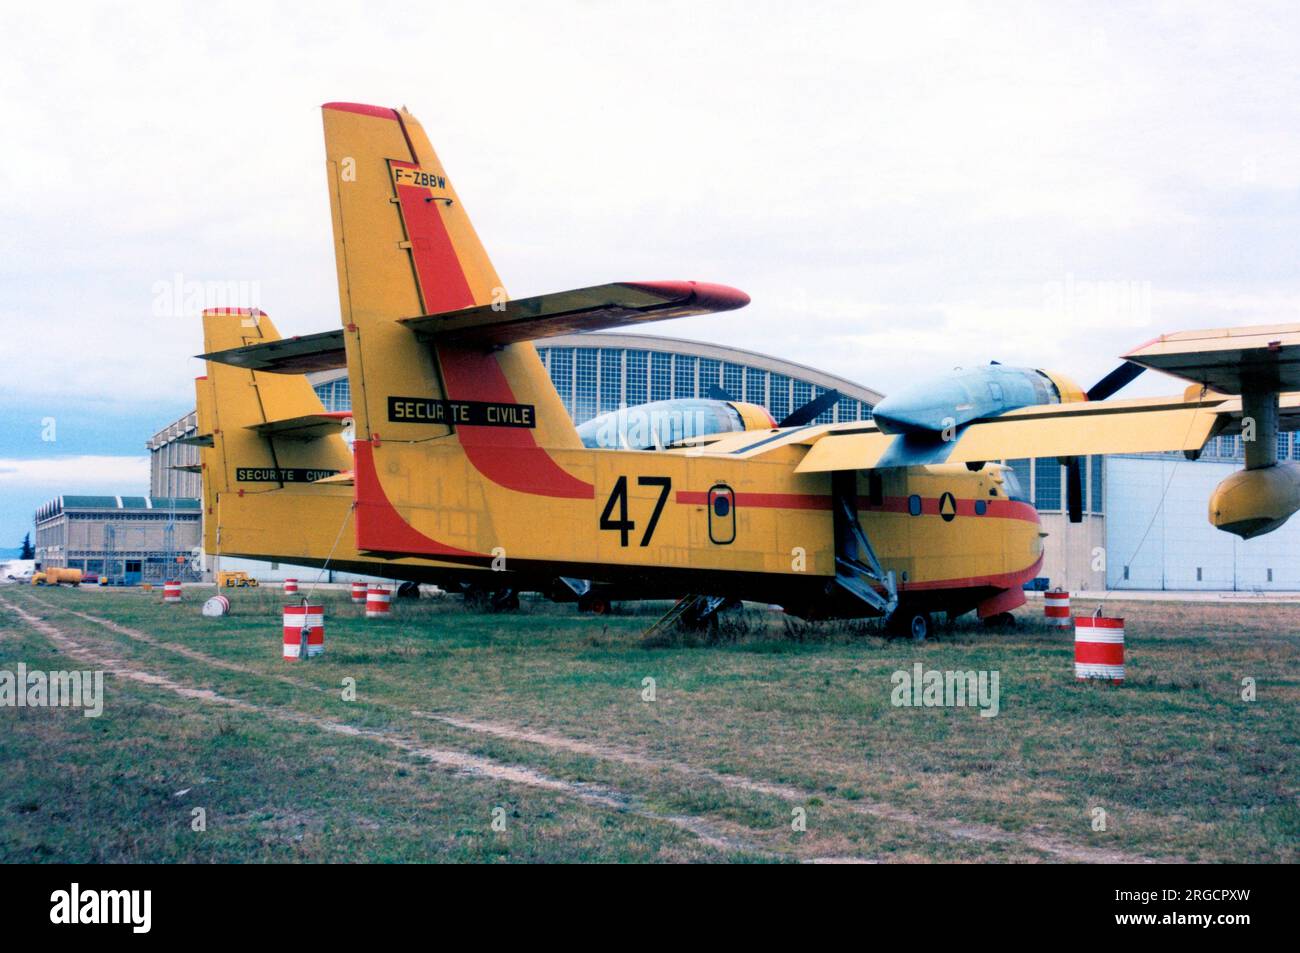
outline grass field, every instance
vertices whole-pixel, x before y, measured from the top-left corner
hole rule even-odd
[[[1146,861],[1150,860],[1295,862],[1299,858],[1300,605],[1107,603],[1126,619],[1128,680],[1121,688],[1072,679],[1072,635],[1041,626],[1031,604],[1009,632],[961,623],[924,644],[882,639],[870,624],[805,625],[756,608],[730,614],[714,640],[675,634],[646,641],[641,635],[663,604],[596,618],[541,601],[500,616],[468,611],[456,600],[395,601],[392,621],[368,622],[343,592],[326,592],[327,648],[323,660],[282,662],[278,592],[235,591],[230,618],[203,619],[197,607],[211,590],[188,590],[182,607],[162,605],[158,593],[0,587],[0,670],[105,669],[105,708],[99,719],[68,708],[0,708],[0,861]],[[895,707],[891,676],[920,662],[927,669],[998,672],[1001,698],[996,718],[969,707]],[[1246,678],[1255,679],[1255,701],[1241,698]],[[345,679],[355,679],[356,700],[344,699]],[[192,829],[199,808],[207,829]]]

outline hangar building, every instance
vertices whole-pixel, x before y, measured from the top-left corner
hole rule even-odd
[[[79,568],[88,576],[107,576],[112,583],[130,585],[145,582],[161,583],[165,579],[198,579],[201,536],[201,513],[199,499],[126,496],[60,495],[44,505],[35,513],[35,559],[42,568],[55,567]]]

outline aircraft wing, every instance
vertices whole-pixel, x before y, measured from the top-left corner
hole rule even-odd
[[[826,428],[804,440],[772,440],[764,447],[753,445],[754,454],[792,441],[812,444],[795,471],[803,473],[973,462],[1019,458],[1200,450],[1211,436],[1240,431],[1241,399],[1207,392],[1203,397],[1142,398],[1029,407],[973,422],[956,430],[951,441],[931,434],[883,434],[874,425],[862,423]],[[1286,430],[1300,429],[1300,393],[1280,394],[1279,427]],[[751,455],[743,449],[730,452]]]
[[[1125,360],[1207,386],[1224,393],[1241,394],[1250,385],[1281,391],[1300,390],[1300,324],[1278,324],[1246,327],[1188,331],[1164,335],[1125,355]]]

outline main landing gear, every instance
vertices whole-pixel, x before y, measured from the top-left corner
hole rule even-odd
[[[895,614],[898,602],[894,573],[884,571],[858,519],[857,506],[857,476],[855,471],[837,471],[832,474],[832,496],[836,575],[834,582],[837,586],[863,602],[875,612],[890,618]]]
[[[933,622],[928,612],[906,610],[900,608],[887,618],[885,624],[886,632],[890,635],[909,638],[915,642],[925,642],[933,630]]]

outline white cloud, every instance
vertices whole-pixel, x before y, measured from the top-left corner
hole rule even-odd
[[[11,489],[48,487],[54,492],[74,494],[104,492],[113,494],[148,495],[150,462],[147,456],[136,457],[91,455],[39,458],[0,458],[0,489]]]
[[[74,16],[32,4],[9,11],[0,48],[0,120],[7,132],[0,174],[0,324],[0,392],[128,394],[147,400],[185,399],[197,368],[198,320],[151,316],[152,286],[180,271],[188,280],[257,282],[262,305],[286,334],[328,329],[338,322],[318,105],[329,98],[409,105],[429,130],[512,293],[520,295],[617,279],[700,278],[742,286],[755,302],[740,314],[649,329],[787,355],[888,391],[921,371],[1002,355],[1036,364],[1060,361],[1083,379],[1156,331],[1241,320],[1240,299],[1281,300],[1293,287],[1300,164],[1300,77],[1293,67],[1300,12],[1284,4],[1251,5],[932,4],[626,3],[439,3],[436,17],[413,19],[402,4],[326,2],[312,6],[204,3],[91,9]],[[1043,287],[1071,275],[1085,281],[1150,283],[1153,328],[1114,318],[1059,323],[1043,313]]]

